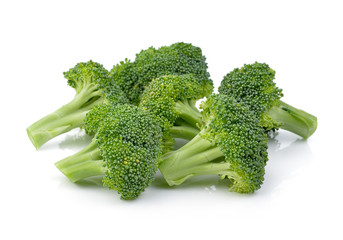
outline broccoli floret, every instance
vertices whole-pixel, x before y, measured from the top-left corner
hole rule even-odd
[[[172,75],[193,74],[199,83],[207,86],[208,84],[210,75],[207,71],[207,65],[205,56],[203,56],[200,48],[186,43],[180,42],[168,46],[164,46],[157,49],[151,47],[142,51],[136,55],[135,61],[131,62],[127,60],[115,66],[111,71],[111,73],[117,83],[122,89],[128,97],[131,103],[138,105],[144,88],[154,79],[164,75]]]
[[[109,75],[109,73],[101,64],[91,61],[83,63],[78,63],[75,67],[64,73],[64,77],[68,80],[68,85],[74,88],[76,92],[75,97],[68,103],[52,113],[39,120],[26,129],[30,140],[37,149],[45,143],[55,137],[61,134],[69,131],[75,128],[83,126],[83,121],[87,112],[91,110],[93,106],[101,104],[104,102],[121,103],[127,103],[128,101],[122,90],[115,84],[113,79]]]
[[[199,133],[202,122],[201,118],[201,114],[195,105],[196,101],[211,94],[213,87],[212,82],[208,80],[207,85],[199,83],[194,75],[190,74],[184,75],[169,75],[160,77],[152,80],[145,90],[142,95],[142,99],[139,106],[155,115],[160,121],[166,137],[170,135],[175,138],[182,138],[190,140]]]
[[[161,161],[159,168],[162,174],[169,185],[178,185],[182,183],[187,179],[194,176],[205,175],[219,175],[230,180],[229,186],[229,190],[241,193],[251,193],[259,189],[264,180],[265,166],[268,158],[267,153],[267,138],[265,133],[254,113],[241,103],[238,103],[234,98],[221,94],[209,96],[206,102],[202,103],[202,112],[204,125],[199,134],[178,150],[164,154]]]
[[[90,177],[99,176],[103,176],[103,185],[117,191],[123,200],[136,199],[151,183],[157,170],[158,160],[161,154],[162,138],[162,130],[155,117],[153,117],[147,112],[135,106],[126,104],[113,106],[104,104],[93,109],[90,113],[92,116],[89,120],[87,114],[85,127],[97,132],[91,143],[84,149],[79,152],[56,163],[57,168],[65,174],[73,183]],[[102,121],[97,121],[96,116]]]
[[[282,89],[278,88],[274,81],[276,72],[267,65],[268,64],[255,62],[254,64],[245,65],[241,68],[237,68],[235,69],[224,77],[219,88],[219,92],[233,97],[238,101],[247,105],[260,119],[261,124],[267,131],[281,128],[297,134],[305,139],[311,136],[315,131],[317,127],[317,118],[314,116],[302,110],[296,108],[280,100],[283,96]]]

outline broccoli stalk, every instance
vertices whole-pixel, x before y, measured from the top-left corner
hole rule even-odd
[[[219,88],[219,92],[234,97],[239,102],[246,104],[259,118],[262,126],[268,131],[281,128],[294,133],[306,139],[314,133],[317,127],[317,118],[314,116],[302,110],[296,108],[280,100],[283,96],[282,89],[278,88],[274,82],[276,72],[267,65],[268,64],[255,62],[254,64],[245,65],[241,68],[237,68],[235,69],[224,77]]]
[[[266,111],[266,115],[270,116],[270,118],[276,122],[281,123],[279,128],[289,131],[302,137],[306,139],[312,135],[316,131],[317,125],[317,118],[314,116],[302,110],[296,108],[280,100],[279,100],[277,105],[273,105],[270,109]]]
[[[68,132],[73,129],[79,127],[83,126],[83,121],[88,111],[92,110],[92,107],[100,104],[104,101],[102,97],[98,97],[100,94],[100,92],[94,84],[90,84],[87,88],[83,89],[67,104],[63,106],[54,112],[44,117],[33,124],[27,128],[27,132],[30,139],[35,148],[38,149],[45,143],[55,137],[61,134]]]
[[[178,113],[178,117],[175,121],[173,126],[169,129],[171,137],[176,138],[180,138],[188,140],[190,140],[198,134],[200,130],[200,128],[202,124],[201,114],[200,112],[195,106],[196,101],[194,100],[184,99],[186,100],[175,102],[174,110]]]
[[[100,176],[105,176],[107,170],[104,166],[104,163],[96,142],[96,138],[93,138],[92,142],[86,147],[79,152],[60,161],[54,164],[70,181],[75,182],[91,177]]]
[[[190,126],[195,128],[199,128],[201,123],[201,114],[198,109],[195,108],[195,106],[196,100],[192,99],[193,100],[187,99],[183,99],[185,100],[175,102],[175,106],[174,107],[175,111],[179,114],[179,118],[183,120],[184,120],[184,122]]]
[[[185,145],[176,151],[165,154],[162,158],[159,168],[167,182],[170,186],[183,184],[182,183],[186,180],[191,177],[202,175],[222,175],[234,177],[230,168],[230,163],[224,161],[224,155],[219,147],[200,136],[206,132],[201,130],[198,135]]]
[[[202,175],[219,175],[230,180],[230,190],[242,193],[250,193],[260,188],[264,178],[264,170],[267,160],[267,138],[265,133],[254,113],[231,97],[220,95],[211,95],[203,105],[203,115],[204,125],[201,131],[190,141],[178,150],[166,153],[162,156],[159,168],[164,178],[170,186],[179,185],[191,177]]]
[[[84,63],[78,63],[75,67],[64,73],[65,78],[68,79],[68,85],[76,89],[76,96],[68,103],[52,113],[39,120],[27,128],[27,132],[30,139],[37,150],[39,148],[45,143],[55,137],[63,133],[65,133],[75,128],[83,126],[86,114],[95,106],[107,101],[115,103],[126,103],[127,100],[122,91],[114,84],[112,79],[109,76],[109,72],[101,65],[92,61]]]
[[[85,179],[89,177],[98,176],[104,176],[107,170],[104,166],[103,159],[101,155],[96,141],[96,137],[94,137],[89,145],[80,151],[73,155],[66,158],[55,163],[55,166],[66,176],[73,182],[76,182]]]
[[[68,167],[61,165],[57,165],[57,166],[63,174],[69,178],[72,182],[76,182],[92,177],[102,176],[102,177],[106,175],[107,169],[104,165],[103,161],[101,160],[94,160],[90,161],[84,161],[78,164],[72,165]]]
[[[193,139],[200,131],[199,128],[195,128],[186,124],[184,125],[175,125],[170,128],[170,134],[172,138],[179,138],[189,140]]]

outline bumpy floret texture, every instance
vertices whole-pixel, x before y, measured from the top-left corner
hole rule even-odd
[[[109,73],[101,64],[94,62],[91,60],[87,62],[82,62],[75,65],[76,66],[63,73],[65,78],[68,80],[68,85],[76,89],[77,92],[81,90],[83,87],[93,83],[93,84],[108,85]]]
[[[195,76],[191,74],[187,74],[185,75],[168,75],[153,79],[142,94],[142,99],[139,105],[143,109],[148,111],[156,117],[162,127],[164,135],[163,138],[164,145],[163,152],[165,153],[172,150],[175,142],[169,133],[170,128],[174,125],[175,121],[182,115],[176,106],[177,102],[181,108],[189,107],[188,100],[194,100],[200,99],[210,94],[213,86],[211,81],[207,81],[207,85],[199,84]],[[193,111],[195,110],[189,109]]]
[[[103,180],[104,185],[116,191],[120,194],[122,199],[129,200],[137,198],[152,182],[154,179],[154,175],[157,170],[157,166],[156,161],[151,160],[157,158],[156,154],[144,148],[136,146],[129,142],[125,142],[118,139],[113,139],[110,144],[108,143],[101,146],[100,150],[102,155],[105,160],[105,165],[108,170]]]
[[[92,89],[93,91],[94,98],[98,98],[101,96],[105,97],[106,101],[113,102],[123,103],[127,103],[128,100],[125,94],[121,89],[115,82],[113,77],[111,77],[109,71],[104,68],[101,64],[94,62],[91,60],[87,62],[83,62],[76,64],[76,66],[63,73],[65,78],[68,80],[68,85],[74,88],[76,91],[78,93],[86,89]]]
[[[228,176],[232,183],[231,190],[243,193],[250,193],[260,188],[264,180],[265,166],[268,159],[267,152],[267,138],[263,128],[259,126],[259,121],[251,111],[242,104],[237,102],[234,98],[220,94],[216,95],[211,95],[206,102],[202,104],[204,120],[206,123],[202,137],[216,144],[225,156],[225,161],[230,163],[230,168],[234,175]]]
[[[219,88],[219,92],[226,95],[233,96],[236,100],[245,104],[260,117],[261,125],[265,127],[268,130],[276,129],[280,127],[280,123],[273,121],[265,112],[273,106],[278,106],[278,100],[283,96],[282,89],[278,88],[274,81],[276,72],[267,65],[268,64],[255,62],[254,64],[247,64],[240,68],[235,69],[224,77]]]
[[[87,113],[85,118],[84,121],[84,128],[87,134],[90,135],[95,135],[98,131],[98,130],[103,124],[106,119],[106,117],[111,110],[113,110],[115,105],[107,104],[104,104],[100,105],[94,106],[92,110]]]
[[[190,44],[179,42],[181,43],[176,43],[169,46],[165,46],[158,49],[151,47],[138,53],[134,62],[126,61],[122,62],[114,67],[111,71],[112,76],[114,76],[116,82],[122,89],[128,97],[131,102],[135,104],[138,104],[140,100],[140,96],[146,86],[150,83],[152,79],[165,75],[178,75],[191,73],[195,75],[198,82],[207,85],[210,76],[207,70],[207,65],[205,56],[202,55],[201,49]]]
[[[92,123],[89,120],[88,124],[96,124],[98,129],[97,136],[97,143],[107,171],[103,180],[104,184],[110,188],[115,190],[120,194],[122,199],[134,199],[150,185],[154,178],[158,162],[157,160],[161,153],[162,130],[154,118],[146,112],[135,106],[129,105],[118,105],[116,106],[103,106],[105,110],[99,108],[99,115],[104,120],[100,123],[96,121]]]
[[[151,113],[160,118],[164,125],[173,125],[176,120],[180,114],[176,108],[175,109],[175,105],[178,101],[193,100],[197,100],[202,98],[210,94],[212,90],[212,86],[210,82],[208,82],[207,88],[199,84],[194,76],[195,75],[188,74],[186,75],[178,75],[180,76],[171,75],[163,76],[155,79],[151,82],[142,95],[142,99],[139,106],[150,111]]]

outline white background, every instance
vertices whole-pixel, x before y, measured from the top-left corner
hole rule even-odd
[[[0,71],[1,87],[0,101],[1,107],[0,222],[0,239],[9,239],[229,239],[342,239],[342,218],[343,214],[342,179],[343,164],[342,149],[342,125],[343,9],[339,1],[200,1],[32,1],[0,1]],[[77,129],[55,139],[36,151],[28,139],[25,129],[35,121],[71,100],[75,91],[67,85],[62,73],[72,67],[78,62],[92,60],[102,63],[108,69],[125,58],[133,59],[136,53],[151,46],[159,47],[179,41],[188,42],[200,47],[206,56],[211,76],[217,87],[223,76],[234,68],[256,61],[265,62],[277,71],[276,84],[284,90],[284,101],[318,116],[318,130],[310,139],[304,141],[292,134],[282,131],[269,144],[269,161],[266,169],[265,182],[261,189],[253,195],[244,195],[228,192],[226,186],[215,178],[196,179],[176,188],[168,188],[160,177],[135,201],[121,201],[117,194],[94,183],[72,184],[53,166],[55,162],[79,150],[91,140]]]

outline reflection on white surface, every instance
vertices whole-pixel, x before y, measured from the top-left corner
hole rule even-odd
[[[74,129],[74,131],[73,132],[69,132],[59,144],[59,148],[64,149],[81,149],[87,146],[91,141],[93,137],[85,133],[85,131],[80,129]]]
[[[274,194],[278,192],[282,187],[285,182],[293,178],[308,168],[312,164],[313,160],[313,155],[311,150],[306,140],[304,140],[297,136],[291,133],[281,130],[274,137],[269,139],[268,146],[269,160],[266,167],[265,181],[260,190],[261,193],[266,194],[272,193]]]
[[[40,151],[65,150],[71,150],[76,152],[87,146],[91,141],[92,140],[92,136],[87,135],[84,130],[77,128],[65,133],[60,135],[52,139],[43,145],[39,150]]]

